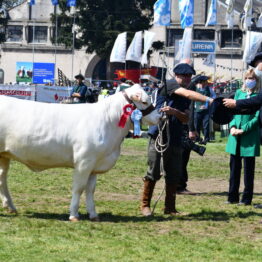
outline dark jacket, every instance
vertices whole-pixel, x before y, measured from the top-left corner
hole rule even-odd
[[[261,91],[257,94],[258,95],[247,99],[241,99],[236,101],[236,110],[239,110],[239,113],[242,114],[253,114],[258,110],[260,109],[260,125],[262,122],[262,108],[261,110],[262,102],[262,90],[259,90]],[[243,111],[243,109],[250,109],[247,111]]]

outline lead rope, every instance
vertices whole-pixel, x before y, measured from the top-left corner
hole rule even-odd
[[[170,138],[169,121],[169,120],[166,114],[165,114],[163,118],[163,124],[161,128],[159,124],[158,125],[158,131],[159,129],[158,135],[155,141],[155,148],[158,153],[160,153],[160,176],[165,178],[166,177],[166,173],[164,167],[164,160],[163,155],[164,153],[167,149],[169,145]],[[156,206],[163,194],[165,189],[165,184],[164,186],[161,193],[159,195],[153,206],[152,210],[152,214],[153,216]],[[165,144],[164,141],[163,136],[164,132],[166,132],[167,141]]]

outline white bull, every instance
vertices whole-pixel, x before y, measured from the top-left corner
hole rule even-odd
[[[10,160],[13,159],[23,163],[31,169],[35,171],[41,171],[49,168],[62,167],[67,167],[74,168],[74,172],[72,190],[72,198],[70,206],[70,221],[77,221],[79,217],[78,213],[80,197],[83,191],[86,190],[86,203],[87,211],[91,220],[98,220],[98,216],[95,209],[94,198],[94,194],[97,174],[106,172],[114,166],[120,154],[120,146],[130,127],[131,123],[129,117],[124,128],[118,126],[119,121],[123,112],[123,108],[126,104],[130,103],[129,99],[135,104],[138,109],[144,110],[151,105],[150,99],[139,85],[135,85],[130,88],[126,89],[126,96],[121,92],[111,96],[95,104],[76,104],[72,105],[64,104],[50,104],[16,99],[2,96],[0,98],[0,195],[2,199],[4,208],[8,208],[12,212],[17,212],[10,195],[7,184],[7,174],[9,167]],[[157,124],[160,118],[160,114],[155,110],[144,117],[144,120],[150,124]]]

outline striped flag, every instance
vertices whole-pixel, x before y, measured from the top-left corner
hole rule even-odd
[[[231,28],[231,30],[234,26],[234,0],[227,0],[226,3],[228,6],[226,12],[226,22],[228,26],[228,28]]]
[[[215,0],[211,0],[211,2],[208,15],[205,27],[210,26],[216,25],[217,23],[217,1]]]
[[[244,7],[245,14],[244,19],[244,29],[248,29],[248,27],[250,27],[252,23],[251,22],[252,16],[253,0],[247,0]]]
[[[141,62],[142,50],[142,37],[143,32],[141,31],[138,32],[137,31],[127,51],[126,56],[126,60],[133,61],[140,63]]]
[[[194,22],[194,0],[179,0],[179,5],[180,17],[181,27],[183,28],[192,26]]]
[[[157,26],[169,26],[171,21],[171,0],[157,0],[154,5],[154,25]]]
[[[127,36],[127,32],[125,32],[118,35],[116,40],[115,41],[113,48],[111,52],[110,58],[110,62],[116,62],[125,63],[126,59],[126,46]]]

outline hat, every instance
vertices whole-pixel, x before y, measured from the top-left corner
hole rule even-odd
[[[189,74],[193,75],[196,74],[196,73],[193,67],[186,63],[181,63],[179,64],[178,64],[174,67],[173,72],[176,74]]]
[[[210,78],[209,77],[204,75],[200,75],[196,77],[191,81],[194,82],[195,84],[206,81]]]
[[[219,98],[215,98],[210,108],[210,115],[212,120],[216,123],[221,125],[228,124],[233,118],[234,114],[234,110],[231,109],[224,106],[223,101],[224,97],[217,97]]]
[[[75,79],[79,79],[84,80],[85,79],[83,75],[81,74],[79,74],[75,76]]]
[[[261,59],[262,61],[262,52],[258,52],[260,53],[257,53],[253,59],[249,64],[250,66],[255,67],[255,63],[259,60]]]

